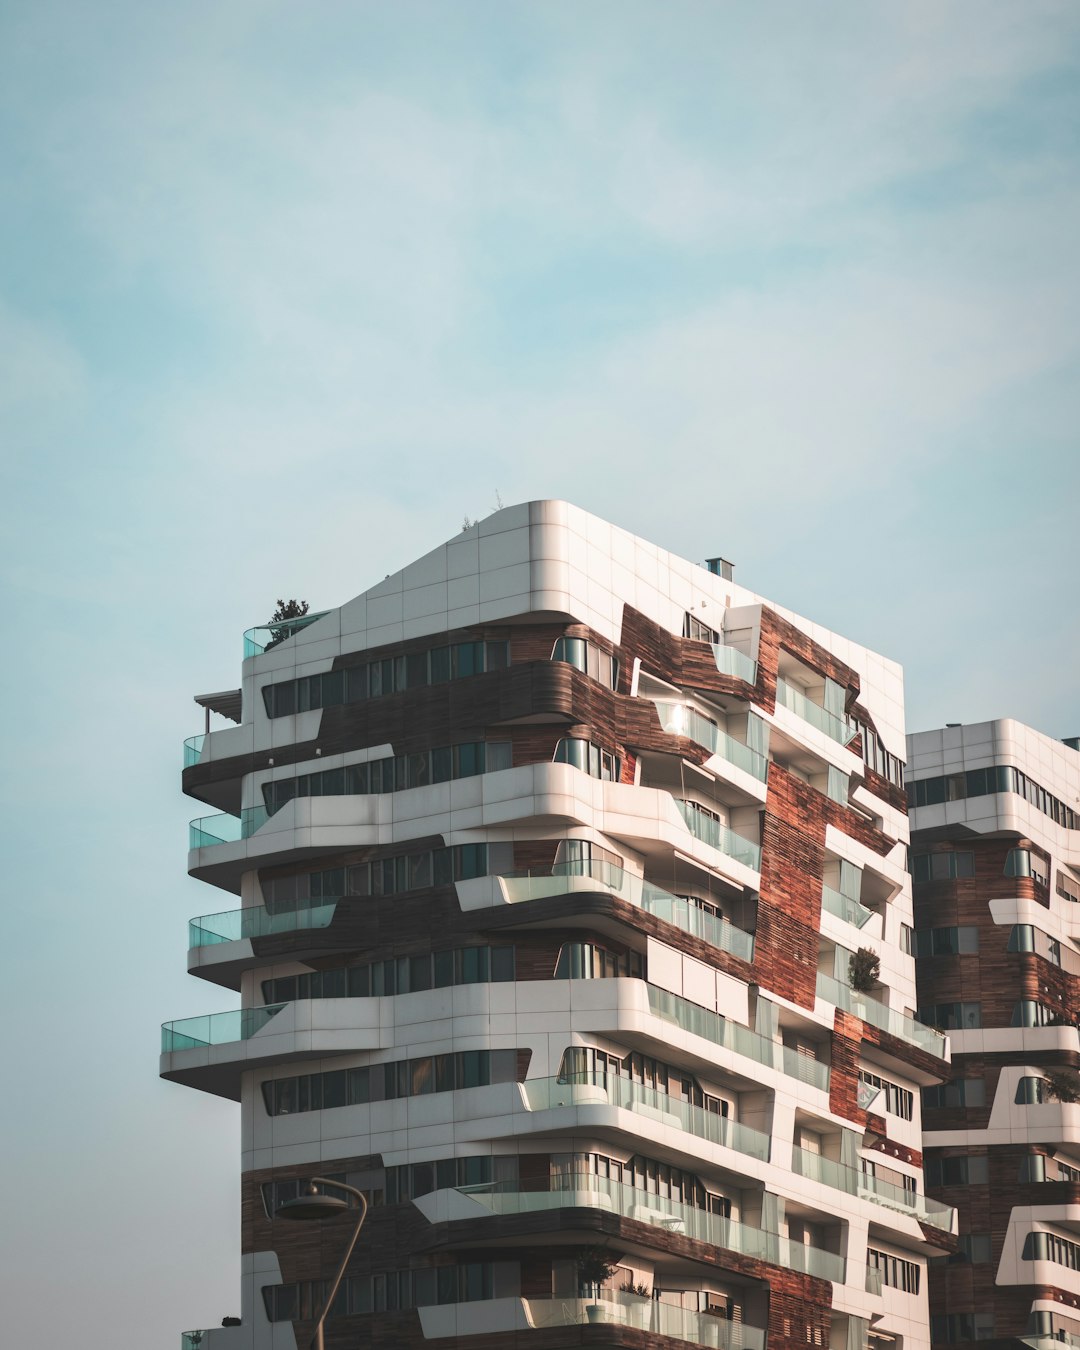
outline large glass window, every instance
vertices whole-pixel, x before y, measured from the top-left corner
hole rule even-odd
[[[591,678],[612,689],[618,688],[618,659],[601,649],[594,643],[582,638],[562,637],[555,641],[550,660],[565,662],[584,672]]]
[[[974,926],[952,926],[918,930],[916,934],[916,956],[923,957],[977,953],[979,949],[979,929]]]
[[[265,1004],[307,999],[393,995],[464,984],[513,981],[515,977],[515,948],[511,946],[497,947],[476,946],[303,973],[263,981],[261,985]]]
[[[512,746],[509,741],[467,743],[373,761],[269,782],[261,786],[268,813],[273,814],[295,797],[309,797],[387,793],[509,768],[512,761]]]
[[[395,1062],[321,1074],[302,1075],[265,1081],[261,1086],[266,1112],[272,1116],[327,1109],[332,1105],[357,1105],[375,1101],[407,1097],[433,1091],[438,1092],[515,1081],[517,1051],[513,1050],[477,1050]]]
[[[620,770],[620,762],[612,752],[582,739],[564,738],[557,743],[554,754],[554,762],[568,764],[579,769],[593,777],[609,781],[618,781]]]
[[[986,1184],[988,1180],[988,1158],[982,1155],[960,1156],[929,1158],[925,1160],[925,1184],[928,1188],[933,1187],[975,1184]]]
[[[932,853],[915,854],[912,858],[912,876],[914,881],[918,883],[974,877],[974,852],[965,850],[949,850]]]
[[[980,1077],[955,1079],[948,1083],[925,1088],[922,1095],[923,1105],[928,1108],[959,1107],[985,1107],[985,1080]]]
[[[964,1002],[962,1003],[946,1003],[928,1006],[918,1009],[918,1020],[929,1026],[938,1028],[945,1031],[981,1028],[981,1005],[977,1003]]]
[[[262,693],[267,715],[271,718],[393,694],[411,688],[438,683],[507,667],[509,663],[509,644],[504,641],[471,641],[437,647],[423,652],[382,658],[353,665],[345,669],[264,685]]]

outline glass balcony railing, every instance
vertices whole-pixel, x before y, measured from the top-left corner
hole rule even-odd
[[[234,1010],[168,1022],[162,1026],[162,1053],[227,1044],[249,1039],[264,1027],[286,1004],[280,1004]]]
[[[842,894],[825,884],[822,894],[822,908],[847,923],[861,929],[873,916],[873,912],[865,907],[860,902]]]
[[[199,734],[186,739],[183,744],[183,767],[187,768],[198,764],[201,760],[206,739],[206,734]]]
[[[286,912],[272,913],[262,905],[197,917],[189,921],[189,950],[212,945],[309,929],[321,929],[330,926],[339,901],[331,900]]]
[[[494,1183],[457,1189],[497,1215],[543,1212],[561,1208],[598,1208],[699,1240],[718,1247],[842,1284],[845,1277],[845,1261],[841,1256],[773,1234],[623,1183],[581,1172],[553,1178],[550,1190],[524,1191],[516,1189],[519,1183]]]
[[[709,912],[685,898],[674,895],[611,863],[595,860],[560,864],[545,871],[503,874],[500,879],[509,902],[515,903],[565,894],[569,891],[593,889],[598,886],[616,893],[620,898],[697,937],[748,962],[753,960],[754,938],[752,934]]]
[[[197,819],[189,823],[189,850],[214,846],[221,843],[234,842],[249,838],[271,817],[265,806],[243,808],[240,815],[220,814]]]
[[[870,996],[860,993],[838,980],[819,972],[817,976],[817,995],[829,1003],[859,1017],[864,1021],[896,1036],[938,1058],[945,1059],[947,1039],[944,1034],[890,1008]]]
[[[856,729],[847,719],[832,713],[812,701],[804,694],[779,676],[776,683],[776,702],[785,707],[832,739],[845,746],[856,736]]]
[[[760,1161],[769,1161],[771,1139],[769,1135],[738,1122],[690,1104],[621,1076],[592,1072],[572,1074],[569,1079],[549,1078],[527,1080],[521,1084],[530,1110],[539,1111],[564,1106],[606,1103],[646,1115],[687,1132],[700,1139],[732,1149]]]
[[[793,1171],[799,1175],[853,1195],[869,1199],[886,1207],[909,1214],[947,1232],[953,1231],[955,1209],[903,1187],[864,1173],[854,1168],[796,1147],[793,1150]]]
[[[745,1056],[761,1064],[781,1069],[784,1074],[828,1092],[830,1075],[829,1066],[766,1037],[741,1024],[728,1020],[717,1013],[649,983],[646,987],[650,1012],[712,1042]]]
[[[763,782],[767,778],[768,758],[733,738],[697,710],[684,704],[663,700],[654,700],[662,727],[666,732],[687,737],[716,755]]]
[[[717,668],[720,673],[742,679],[750,684],[756,684],[757,676],[757,662],[737,649],[719,644],[711,644]]]
[[[263,625],[244,631],[244,659],[261,654],[291,637],[317,620],[325,616],[330,611],[320,611],[289,619]]]
[[[181,1333],[181,1350],[201,1350],[207,1338],[207,1332],[203,1330],[194,1330]]]
[[[765,1350],[765,1332],[760,1328],[714,1315],[671,1305],[651,1298],[605,1291],[599,1298],[546,1299],[528,1298],[524,1300],[529,1322],[536,1329],[582,1325],[597,1321],[626,1327],[660,1336],[665,1336],[718,1350]],[[589,1309],[601,1309],[599,1316]]]
[[[675,798],[675,802],[689,830],[696,838],[756,871],[761,871],[761,847],[733,831],[705,811],[696,803]]]

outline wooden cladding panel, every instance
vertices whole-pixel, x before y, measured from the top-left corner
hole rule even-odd
[[[920,1005],[960,1002],[980,1003],[983,1026],[1009,1027],[1016,1002],[1026,998],[1045,1004],[1071,1021],[1080,1005],[1080,978],[1032,953],[1007,952],[1012,925],[994,923],[989,901],[1019,897],[1048,904],[1047,889],[1031,878],[1006,876],[1004,870],[1009,849],[1035,846],[1021,838],[985,839],[964,837],[952,843],[912,848],[917,852],[943,853],[955,849],[974,853],[974,877],[918,883],[914,887],[914,914],[917,929],[954,925],[973,926],[979,930],[979,951],[973,954],[922,958],[916,963]]]

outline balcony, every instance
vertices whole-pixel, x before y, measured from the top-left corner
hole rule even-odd
[[[204,748],[207,737],[205,733],[187,738],[183,744],[183,768],[193,767],[201,762]]]
[[[803,720],[843,746],[849,745],[856,735],[856,728],[845,718],[832,713],[809,699],[806,695],[779,676],[776,683],[776,702],[794,713]]]
[[[861,930],[874,916],[873,911],[863,906],[860,902],[842,894],[831,887],[824,884],[822,894],[822,909],[847,923]]]
[[[827,1092],[829,1088],[830,1074],[829,1066],[759,1034],[747,1027],[727,1019],[717,1013],[650,984],[647,988],[649,1009],[653,1014],[684,1029],[764,1065],[777,1068],[790,1077]]]
[[[516,903],[584,891],[595,892],[598,886],[668,923],[748,962],[753,960],[754,936],[723,919],[628,872],[625,868],[597,860],[558,864],[548,871],[505,874],[498,879],[507,902]]]
[[[197,819],[189,823],[189,851],[224,843],[233,843],[250,837],[271,817],[265,805],[243,808],[240,815],[219,814]]]
[[[263,906],[256,906],[196,917],[189,921],[189,948],[194,949],[246,939],[257,938],[304,930],[324,929],[331,924],[339,901],[332,900],[321,904],[282,913],[272,913]]]
[[[769,1135],[623,1077],[598,1073],[573,1074],[571,1081],[554,1077],[528,1080],[520,1084],[530,1111],[541,1111],[570,1106],[610,1105],[639,1113],[662,1124],[683,1130],[707,1142],[729,1148],[761,1162],[769,1161],[771,1140]]]
[[[670,734],[685,736],[763,783],[767,776],[768,763],[767,756],[736,740],[695,709],[684,704],[662,700],[653,700],[663,729]]]
[[[260,655],[290,638],[303,629],[326,615],[330,611],[323,611],[306,614],[302,616],[260,626],[244,631],[244,660]]]
[[[730,829],[694,802],[676,798],[675,802],[689,831],[696,838],[755,871],[761,872],[761,847]]]
[[[845,1260],[839,1255],[770,1233],[620,1182],[585,1173],[553,1179],[560,1183],[547,1190],[523,1191],[514,1188],[518,1183],[492,1183],[480,1186],[459,1188],[456,1194],[493,1214],[515,1215],[569,1208],[595,1208],[727,1250],[842,1284],[845,1278]],[[465,1218],[464,1211],[455,1208],[453,1218]]]
[[[248,1040],[265,1027],[271,1019],[287,1005],[282,1003],[194,1017],[166,1023],[162,1025],[161,1054],[167,1054],[179,1051],[231,1044]]]
[[[719,1350],[765,1350],[765,1334],[762,1329],[716,1316],[629,1294],[604,1292],[599,1299],[547,1299],[529,1298],[523,1300],[528,1324],[535,1329],[583,1325],[596,1322],[619,1325],[650,1333],[655,1336],[666,1336]]]
[[[741,679],[752,685],[757,682],[757,662],[737,649],[719,644],[711,644],[716,665],[719,673]]]
[[[849,986],[819,971],[817,978],[816,996],[837,1007],[939,1059],[946,1060],[948,1043],[946,1036],[862,993],[858,993]]]
[[[796,1147],[793,1150],[793,1170],[796,1174],[911,1216],[947,1232],[954,1232],[956,1211],[952,1207],[835,1161]]]

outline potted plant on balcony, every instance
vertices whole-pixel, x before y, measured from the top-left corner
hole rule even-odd
[[[577,1261],[579,1297],[599,1300],[601,1286],[608,1281],[618,1268],[618,1261],[612,1259],[611,1254],[607,1248],[601,1245],[593,1245],[579,1250]],[[606,1310],[598,1301],[587,1305],[586,1310],[589,1322],[600,1322],[605,1320]]]
[[[268,622],[268,626],[274,629],[273,635],[264,650],[267,651],[293,634],[295,630],[287,625],[289,620],[303,618],[309,612],[309,601],[285,600],[278,598],[276,609]],[[275,625],[285,625],[276,628]]]
[[[868,995],[877,985],[880,972],[880,959],[873,949],[863,947],[849,957],[848,970],[848,983],[856,995]],[[865,1011],[865,1001],[859,997],[852,1000],[854,1011],[861,1016]]]

